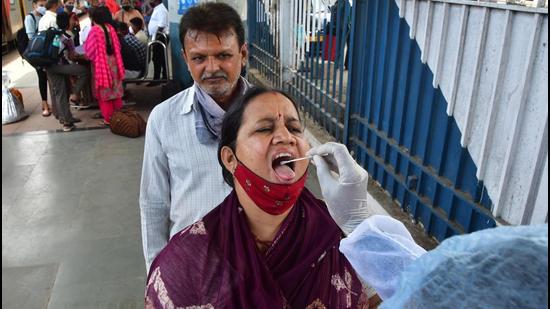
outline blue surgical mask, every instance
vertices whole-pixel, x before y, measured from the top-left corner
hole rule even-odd
[[[85,8],[90,8],[90,6],[88,2],[89,1],[84,1],[84,4],[83,4]]]
[[[39,14],[44,15],[46,11],[46,8],[43,6],[38,6],[36,9],[36,10]]]

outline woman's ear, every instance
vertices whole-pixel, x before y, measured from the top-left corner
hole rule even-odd
[[[223,146],[220,154],[222,162],[223,163],[225,168],[232,174],[233,174],[237,166],[237,160],[235,155],[233,151],[230,147],[226,146]]]

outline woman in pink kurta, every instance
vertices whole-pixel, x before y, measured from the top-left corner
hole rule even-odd
[[[115,110],[119,110],[122,106],[122,100],[123,92],[122,81],[125,74],[120,49],[120,44],[115,29],[111,25],[112,21],[112,17],[109,11],[106,7],[97,7],[91,12],[91,17],[94,24],[85,42],[84,48],[87,56],[90,60],[92,64],[93,79],[93,92],[99,103],[99,106],[106,125],[110,124],[110,120],[112,115]]]

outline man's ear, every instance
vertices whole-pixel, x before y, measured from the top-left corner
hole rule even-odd
[[[220,153],[221,159],[224,166],[231,174],[233,174],[237,166],[237,160],[235,155],[233,151],[230,147],[224,145],[220,151]]]

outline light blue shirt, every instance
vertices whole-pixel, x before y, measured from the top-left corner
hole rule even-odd
[[[140,194],[140,204],[143,248],[148,271],[153,260],[166,245],[170,237],[179,231],[197,221],[222,202],[232,189],[223,181],[222,170],[217,159],[218,140],[213,139],[207,143],[198,141],[195,124],[197,116],[195,98],[195,87],[193,86],[179,93],[155,107],[149,117],[146,132]]]
[[[31,39],[37,34],[38,30],[38,25],[41,18],[41,16],[36,16],[32,11],[31,13],[26,15],[24,20],[25,30],[29,39]]]

